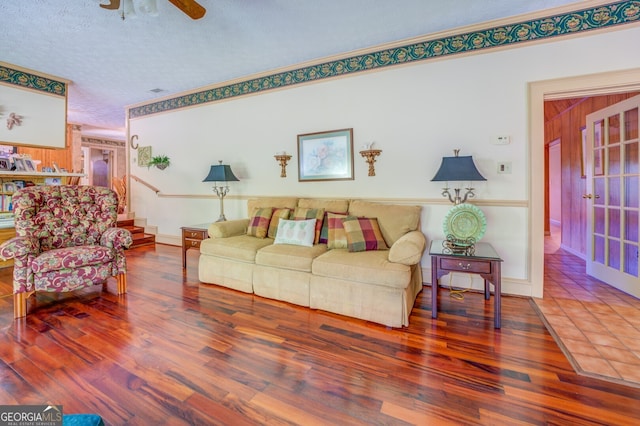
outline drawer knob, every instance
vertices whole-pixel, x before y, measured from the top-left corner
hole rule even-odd
[[[462,265],[464,264],[461,262],[459,262],[458,265],[462,270],[467,270],[471,269],[471,264]]]

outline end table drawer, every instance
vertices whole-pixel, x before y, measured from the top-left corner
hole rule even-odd
[[[469,260],[467,259],[440,259],[440,269],[452,271],[479,273],[487,274],[491,273],[491,265],[489,262]]]
[[[184,230],[184,238],[202,240],[207,238],[207,230]]]
[[[187,248],[200,248],[200,245],[202,240],[199,240],[185,239],[184,243]]]

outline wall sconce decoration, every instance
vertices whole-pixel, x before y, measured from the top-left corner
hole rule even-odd
[[[459,154],[460,149],[454,149],[454,157],[443,157],[441,165],[432,181],[445,181],[447,185],[443,189],[442,195],[449,198],[449,201],[457,205],[466,202],[467,198],[471,198],[475,197],[474,188],[470,186],[472,181],[487,181],[477,169],[471,156],[466,156],[460,157]],[[454,198],[449,191],[449,181],[454,182],[469,182],[464,198],[460,197],[461,184],[454,188],[455,196]]]
[[[363,145],[364,150],[360,151],[361,156],[365,159],[368,164],[368,176],[375,176],[375,170],[374,163],[376,162],[375,158],[381,154],[382,150],[376,149],[372,149],[373,143]]]
[[[21,126],[23,117],[13,112],[12,111],[7,119],[7,128],[8,130],[12,130],[15,125],[20,126]]]
[[[293,157],[285,152],[286,151],[282,151],[277,153],[274,157],[279,163],[281,167],[281,172],[280,177],[282,178],[286,177],[286,167],[288,163],[288,161]]]
[[[212,165],[208,174],[202,182],[214,182],[214,186],[213,190],[220,199],[220,215],[217,222],[226,221],[226,218],[224,214],[224,198],[227,194],[229,190],[228,184],[221,186],[216,185],[218,182],[222,182],[239,181],[239,180],[233,173],[229,165],[223,165],[221,159],[218,165]]]

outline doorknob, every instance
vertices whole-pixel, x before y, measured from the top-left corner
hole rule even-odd
[[[596,195],[589,194],[585,194],[581,197],[587,199],[593,199],[591,198],[598,199],[600,198],[600,196],[596,194]]]

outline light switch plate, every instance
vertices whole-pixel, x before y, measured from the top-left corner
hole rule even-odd
[[[510,144],[510,136],[506,135],[500,135],[495,137],[494,144],[497,145],[506,145]]]
[[[511,174],[512,172],[512,163],[510,162],[500,162],[498,163],[497,172],[499,174]]]

